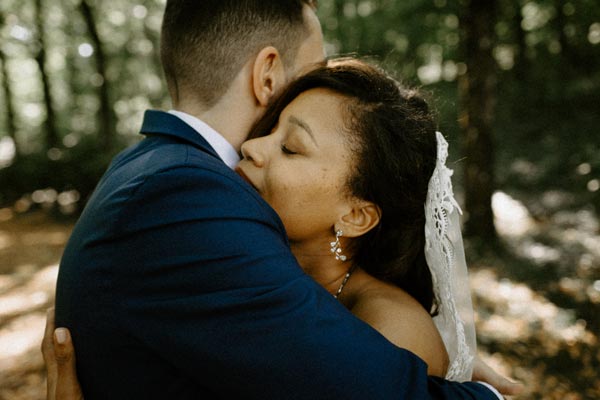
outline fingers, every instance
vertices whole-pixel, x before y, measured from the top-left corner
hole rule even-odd
[[[75,352],[69,330],[65,328],[61,328],[55,329],[54,308],[47,309],[47,316],[45,330],[41,348],[47,372],[47,400],[82,400],[83,398],[80,386],[77,380],[76,371]]]
[[[524,385],[521,383],[512,381],[495,371],[478,357],[477,356],[475,363],[473,375],[473,380],[483,381],[491,385],[504,395],[518,395],[524,392]]]
[[[46,366],[47,369],[52,366],[55,365],[54,360],[53,337],[53,333],[55,329],[54,314],[54,308],[48,308],[46,315],[46,323],[43,340],[42,339],[41,349]]]
[[[55,357],[57,365],[57,378],[55,391],[56,395],[56,400],[78,400],[83,399],[81,390],[76,373],[76,365],[75,352],[71,336],[69,330],[65,328],[59,328],[54,331],[53,340]]]
[[[54,345],[57,367],[56,400],[81,400],[83,397],[76,373],[76,364],[75,353],[70,333],[68,329],[64,328],[59,328],[54,331]]]
[[[55,328],[54,315],[54,308],[50,308],[47,310],[45,331],[41,346],[41,350],[46,368],[47,376],[47,400],[56,400],[56,395],[57,365],[54,353],[53,333]]]
[[[506,395],[518,395],[522,393],[524,389],[524,385],[522,383],[513,381],[499,374],[492,369],[488,365],[488,370],[485,381],[489,383],[497,389],[501,394]]]
[[[59,371],[64,369],[75,365],[75,355],[73,346],[72,341],[69,330],[65,328],[58,328],[54,330],[53,341],[55,357]]]
[[[507,379],[503,377],[503,381],[495,384],[492,386],[496,387],[499,392],[504,395],[511,396],[522,394],[524,390],[524,385],[519,382],[514,382]]]

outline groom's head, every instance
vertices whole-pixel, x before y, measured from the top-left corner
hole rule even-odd
[[[321,29],[315,14],[316,0],[168,0],[163,21],[161,47],[161,60],[174,104],[191,101],[208,108],[216,104],[247,69],[248,81],[257,80],[249,83],[249,92],[262,91],[261,80],[265,81],[267,96],[280,91],[282,78],[287,81],[304,67],[321,60],[323,56],[323,49]],[[259,98],[262,93],[255,93]]]

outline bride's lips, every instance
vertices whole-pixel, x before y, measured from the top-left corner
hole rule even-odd
[[[235,170],[235,172],[251,186],[258,192],[260,191],[258,189],[253,183],[243,171],[240,167],[236,167]]]

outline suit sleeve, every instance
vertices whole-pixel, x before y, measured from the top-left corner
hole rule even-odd
[[[121,229],[119,243],[132,251],[116,276],[116,295],[121,306],[118,319],[126,332],[197,384],[225,398],[234,398],[242,390],[244,398],[297,399],[341,398],[348,399],[496,399],[489,390],[476,383],[459,384],[426,377],[426,364],[411,353],[395,347],[374,330],[354,317],[329,294],[302,271],[289,250],[281,224],[271,209],[260,201],[250,189],[229,178],[212,171],[179,168],[149,177],[130,200]]]

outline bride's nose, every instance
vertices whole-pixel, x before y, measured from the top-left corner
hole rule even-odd
[[[264,143],[261,144],[263,138],[255,138],[247,141],[243,143],[241,147],[241,151],[243,158],[248,160],[252,162],[256,167],[263,167],[265,162],[265,157],[260,148],[264,149]]]

